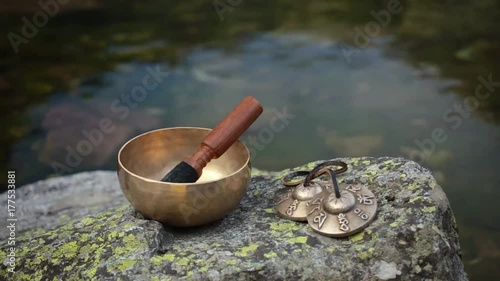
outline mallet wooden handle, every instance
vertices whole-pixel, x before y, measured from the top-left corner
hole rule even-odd
[[[200,177],[203,169],[212,159],[218,158],[228,150],[238,139],[255,121],[259,117],[263,111],[262,105],[254,98],[250,96],[246,98],[215,127],[206,137],[202,143],[200,149],[193,155],[183,160],[195,169]]]

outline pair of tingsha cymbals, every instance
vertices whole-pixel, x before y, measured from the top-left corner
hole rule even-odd
[[[299,181],[291,182],[288,178],[299,176],[305,174],[305,171],[294,172],[284,177],[282,181],[285,186],[296,186],[284,195],[278,200],[276,208],[279,215],[286,219],[297,221],[307,221],[313,230],[325,236],[338,238],[350,236],[361,231],[369,225],[375,217],[377,209],[377,202],[373,193],[364,186],[359,184],[337,184],[336,175],[346,171],[348,166],[343,162],[337,161],[331,161],[321,164],[308,173],[303,182]],[[322,175],[328,176],[328,181],[314,181],[312,180]],[[342,167],[334,171],[326,167],[333,165]]]

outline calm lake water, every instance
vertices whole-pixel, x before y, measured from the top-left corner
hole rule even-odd
[[[263,103],[266,109],[262,117],[242,139],[249,144],[249,137],[258,135],[277,114],[288,118],[286,127],[257,145],[253,165],[261,169],[280,170],[315,160],[349,156],[390,156],[410,158],[431,169],[449,197],[459,225],[464,262],[471,280],[500,280],[500,213],[498,207],[500,175],[497,162],[500,156],[500,1],[488,0],[474,2],[448,1],[444,4],[431,1],[396,2],[380,1],[257,1],[81,1],[73,0],[48,19],[48,23],[32,32],[32,39],[23,34],[23,17],[31,21],[40,7],[27,1],[1,1],[0,8],[2,34],[16,33],[0,43],[0,86],[4,123],[1,141],[7,152],[0,158],[3,169],[16,170],[19,185],[57,175],[100,169],[115,169],[116,154],[121,145],[133,136],[152,129],[176,126],[212,127],[245,96],[253,95]],[[86,148],[77,146],[89,134],[96,144],[87,156],[67,161],[69,151]],[[103,118],[107,118],[114,129],[111,133],[95,133]],[[144,81],[153,72],[153,79]]]

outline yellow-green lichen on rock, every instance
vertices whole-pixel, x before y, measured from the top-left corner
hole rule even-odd
[[[290,280],[297,276],[309,276],[317,280],[375,280],[389,270],[400,280],[431,279],[467,281],[459,254],[458,236],[452,212],[440,187],[428,171],[415,163],[401,158],[341,158],[348,164],[349,170],[338,177],[340,182],[365,184],[376,196],[379,208],[376,218],[365,230],[348,238],[338,239],[324,237],[316,233],[305,223],[288,221],[278,216],[274,209],[277,197],[290,190],[280,184],[280,178],[291,170],[312,169],[319,161],[277,173],[260,171],[253,172],[252,183],[238,208],[221,221],[205,226],[186,229],[173,228],[144,218],[129,207],[120,192],[112,189],[117,187],[116,174],[100,172],[72,176],[39,183],[35,186],[41,194],[32,198],[34,186],[21,187],[19,192],[27,188],[25,199],[21,199],[20,204],[34,204],[33,198],[43,200],[44,189],[54,199],[53,189],[63,193],[77,180],[86,193],[96,190],[109,192],[115,205],[109,206],[76,207],[66,206],[58,211],[39,216],[36,221],[27,219],[30,224],[21,224],[17,244],[17,271],[12,280],[180,280],[248,280]],[[0,246],[0,258],[5,261],[9,246],[4,242]],[[2,275],[9,274],[4,263],[0,269]],[[66,223],[62,224],[58,217],[63,215]],[[79,194],[77,189],[71,189],[75,196]],[[429,264],[433,270],[426,270]]]

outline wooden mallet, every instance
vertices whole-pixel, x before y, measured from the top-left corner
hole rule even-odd
[[[186,158],[169,172],[161,181],[165,182],[180,183],[192,183],[197,181],[202,174],[203,168],[213,159],[218,158],[225,153],[263,112],[262,106],[259,101],[252,97],[247,97],[214,128],[204,139],[199,150],[192,155]]]

